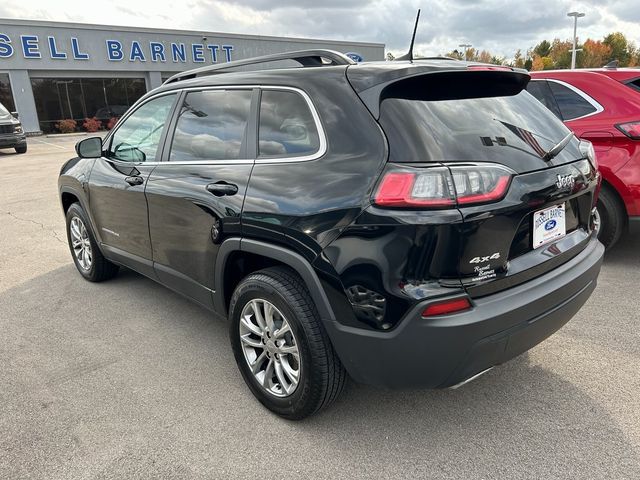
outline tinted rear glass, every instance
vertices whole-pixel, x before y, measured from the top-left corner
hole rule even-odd
[[[559,110],[552,92],[546,80],[531,80],[527,86],[527,91],[550,110],[559,118],[561,118],[561,114]]]
[[[640,78],[639,78],[626,82],[626,85],[633,89],[637,91],[640,91]]]
[[[579,94],[566,86],[550,80],[549,85],[553,93],[563,118],[566,121],[579,118],[596,112],[597,110],[593,105]]]
[[[308,105],[301,95],[293,91],[263,90],[261,98],[259,128],[259,157],[288,157],[309,155],[315,153],[319,148],[319,137],[313,117]]]
[[[387,98],[381,104],[380,122],[387,136],[390,146],[390,162],[488,161],[509,164],[514,155],[532,154],[538,157],[562,139],[569,132],[559,119],[525,90],[514,96],[427,101]]]

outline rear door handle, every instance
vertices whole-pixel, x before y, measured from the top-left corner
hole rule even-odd
[[[209,192],[216,196],[222,196],[229,195],[227,196],[235,195],[238,191],[238,187],[239,186],[222,181],[219,182],[213,183],[207,185],[206,188]]]
[[[144,183],[144,179],[142,177],[138,176],[128,176],[124,178],[126,179],[125,180],[129,185],[134,186],[141,185]]]

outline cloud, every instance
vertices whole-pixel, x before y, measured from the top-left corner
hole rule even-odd
[[[486,49],[497,55],[511,57],[517,48],[525,51],[543,39],[569,39],[572,35],[573,22],[565,13],[575,10],[586,12],[587,16],[579,20],[578,36],[582,39],[589,37],[599,39],[611,31],[621,31],[637,44],[640,37],[640,10],[627,0],[615,0],[605,3],[598,0],[533,0],[526,2],[511,0],[442,0],[438,2],[363,0],[224,0],[189,0],[178,7],[175,1],[161,0],[112,0],[102,3],[98,9],[88,8],[86,2],[77,0],[24,0],[20,2],[1,2],[0,13],[2,17],[72,21],[146,27],[169,28],[256,34],[374,42],[384,43],[393,53],[404,53],[408,47],[417,8],[423,8],[414,50],[424,55],[443,54],[457,48],[460,43],[469,43],[479,50]]]

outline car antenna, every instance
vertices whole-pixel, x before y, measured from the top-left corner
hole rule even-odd
[[[618,60],[617,59],[609,62],[605,65],[604,66],[603,68],[608,69],[617,69],[619,64]]]
[[[401,61],[407,60],[413,61],[414,57],[413,56],[413,51],[414,43],[418,25],[420,14],[421,9],[418,9],[412,36],[410,44],[409,50],[406,54],[399,57],[394,60]]]

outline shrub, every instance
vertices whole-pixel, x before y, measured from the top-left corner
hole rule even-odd
[[[83,127],[87,132],[92,133],[96,132],[100,129],[102,125],[100,121],[94,117],[95,118],[87,118],[84,120]]]
[[[107,125],[107,130],[110,130],[114,128],[119,119],[118,117],[111,117]]]
[[[76,120],[70,119],[64,119],[66,120],[62,120],[55,124],[55,127],[62,133],[71,133],[75,131],[77,124]]]

